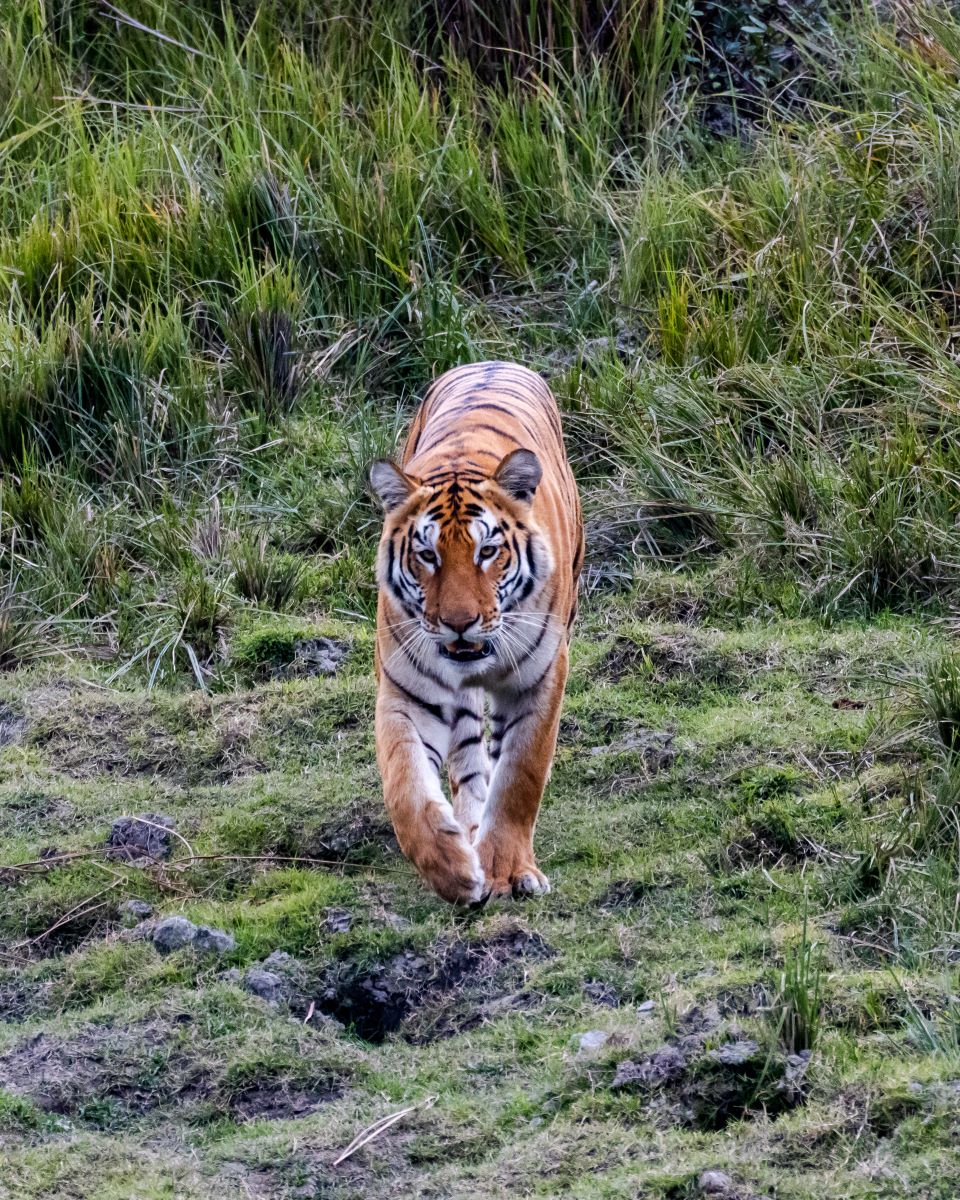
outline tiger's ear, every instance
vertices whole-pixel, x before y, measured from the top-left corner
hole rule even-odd
[[[416,488],[417,484],[391,461],[384,459],[373,461],[368,471],[368,478],[371,489],[378,497],[385,511],[389,513],[404,503]]]
[[[494,473],[493,480],[506,492],[515,499],[530,502],[542,477],[542,467],[536,454],[528,449],[519,448],[505,456]]]

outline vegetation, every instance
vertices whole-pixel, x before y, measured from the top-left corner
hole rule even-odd
[[[0,3],[0,1087],[0,1196],[352,1198],[375,1194],[696,1198],[726,1175],[729,1197],[953,1197],[956,1180],[960,673],[950,625],[960,589],[960,383],[956,355],[960,277],[960,25],[946,7],[612,0],[609,5],[362,0]],[[364,492],[362,465],[391,449],[429,378],[455,362],[513,357],[545,372],[559,399],[587,509],[589,555],[560,753],[538,834],[555,893],[535,906],[456,916],[425,893],[395,850],[379,801],[371,730],[374,510]],[[174,913],[232,934],[231,949],[157,951],[149,922]],[[107,845],[112,821],[137,813],[168,841],[169,859]],[[250,992],[251,968],[279,977],[272,1000]],[[365,1126],[404,1111],[340,1163]],[[155,910],[138,931],[129,899]]]

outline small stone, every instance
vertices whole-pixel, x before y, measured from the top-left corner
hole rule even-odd
[[[590,1030],[579,1036],[578,1045],[580,1055],[588,1055],[594,1053],[602,1048],[609,1039],[609,1034],[601,1030]]]
[[[687,1067],[687,1059],[677,1046],[664,1045],[643,1061],[625,1060],[619,1064],[612,1084],[613,1088],[637,1085],[652,1087],[668,1082],[684,1074]]]
[[[286,998],[289,988],[287,981],[280,975],[272,971],[261,968],[253,967],[247,970],[243,977],[243,985],[246,990],[270,1003],[277,1003]]]
[[[135,924],[148,918],[153,915],[153,907],[143,900],[132,898],[120,905],[119,912],[122,919],[128,924]]]
[[[222,954],[227,953],[235,948],[235,940],[233,936],[225,931],[211,927],[203,925],[197,927],[193,940],[194,948],[201,953],[207,953]]]
[[[614,1008],[618,1006],[618,996],[612,985],[600,981],[590,980],[583,985],[583,994],[595,1003],[607,1007]]]
[[[728,1195],[733,1187],[733,1182],[730,1176],[721,1170],[709,1170],[701,1173],[698,1179],[698,1186],[705,1195]]]
[[[336,674],[350,651],[349,643],[324,637],[299,639],[294,645],[294,660],[288,669],[288,674],[299,676],[330,676]]]
[[[238,986],[242,983],[243,977],[243,972],[238,968],[231,968],[219,974],[218,978],[225,983]]]
[[[146,857],[152,859],[168,859],[172,852],[172,841],[170,832],[176,826],[172,818],[158,813],[147,813],[134,817],[122,817],[114,820],[105,844],[110,850],[111,856],[131,861]]]
[[[723,1065],[730,1066],[741,1066],[755,1058],[759,1049],[757,1043],[748,1039],[742,1039],[737,1041],[726,1043],[709,1052],[709,1058]]]
[[[354,920],[353,914],[347,909],[334,907],[326,908],[326,915],[323,924],[327,931],[334,934],[348,932],[352,925]]]
[[[174,951],[192,943],[198,929],[192,922],[181,916],[170,916],[157,923],[152,932],[152,939],[155,946],[160,952],[165,953]]]
[[[638,1015],[648,1015],[654,1013],[656,1009],[656,1002],[653,1000],[646,1000],[637,1006],[637,1011]]]

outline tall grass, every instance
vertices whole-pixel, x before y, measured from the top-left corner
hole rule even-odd
[[[596,539],[621,558],[607,577],[628,584],[637,556],[713,563],[745,607],[779,603],[821,614],[950,604],[960,583],[957,322],[960,279],[960,25],[944,10],[858,11],[830,26],[825,9],[807,3],[804,33],[783,25],[805,83],[787,89],[759,32],[739,48],[751,100],[732,137],[717,137],[716,105],[738,99],[718,87],[709,38],[722,16],[662,0],[626,0],[600,9],[553,0],[548,4],[289,4],[9,3],[0,27],[0,565],[46,620],[69,614],[70,633],[128,659],[183,616],[176,597],[195,576],[198,531],[216,504],[219,545],[201,552],[202,576],[229,609],[238,591],[260,603],[365,609],[368,597],[337,592],[363,571],[343,571],[344,554],[368,563],[375,524],[359,483],[364,456],[390,444],[406,410],[433,374],[463,360],[514,356],[547,371],[564,405]],[[205,673],[231,623],[220,613],[196,654]],[[289,561],[279,582],[267,578],[286,553],[316,556],[307,589]],[[236,576],[237,547],[257,545],[265,527],[270,538]]]

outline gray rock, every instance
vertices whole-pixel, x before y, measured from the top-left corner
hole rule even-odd
[[[201,953],[225,954],[234,949],[236,944],[233,936],[225,931],[215,928],[202,925],[197,927],[193,940],[194,948]]]
[[[348,909],[333,907],[328,907],[326,911],[326,915],[323,924],[327,931],[333,934],[347,932],[352,926],[354,919],[353,915]]]
[[[656,1009],[656,1002],[653,1000],[646,1000],[637,1006],[637,1011],[638,1015],[649,1015],[654,1013]]]
[[[192,943],[198,929],[192,922],[181,916],[170,916],[159,921],[153,929],[152,934],[153,943],[160,952],[165,953],[174,951]]]
[[[729,1195],[733,1188],[733,1182],[730,1176],[721,1170],[709,1170],[701,1173],[698,1179],[698,1186],[705,1195],[717,1195],[722,1196]]]
[[[243,978],[243,972],[238,968],[231,968],[222,972],[218,977],[222,982],[233,985],[241,985]]]
[[[294,645],[294,660],[287,669],[288,674],[300,676],[330,676],[336,674],[351,649],[349,643],[323,637],[300,639]]]
[[[134,924],[149,918],[153,913],[153,907],[143,900],[132,898],[120,905],[119,912],[122,919],[128,924]]]
[[[741,1066],[755,1058],[758,1054],[759,1048],[757,1043],[748,1039],[743,1039],[726,1043],[711,1051],[708,1057],[712,1060],[726,1066]]]
[[[253,967],[247,970],[243,977],[243,987],[253,994],[270,1003],[278,1003],[287,997],[289,990],[289,984],[282,976],[272,971],[261,968]]]
[[[609,1039],[609,1034],[601,1030],[590,1030],[580,1035],[578,1039],[578,1051],[580,1055],[585,1056],[595,1053],[603,1047]]]
[[[686,1071],[687,1059],[677,1047],[664,1045],[642,1061],[625,1060],[619,1064],[612,1084],[613,1088],[625,1087],[635,1085],[654,1087],[680,1077]]]
[[[169,831],[176,827],[173,819],[160,813],[146,813],[139,816],[118,818],[113,823],[105,844],[110,849],[111,857],[121,858],[131,861],[141,858],[168,859],[172,852],[172,839]]]
[[[262,967],[269,972],[275,973],[288,980],[301,980],[306,972],[304,966],[298,959],[283,950],[275,950],[263,960]]]
[[[618,996],[613,986],[602,981],[590,980],[583,985],[583,994],[596,1004],[613,1008],[618,1006]]]

